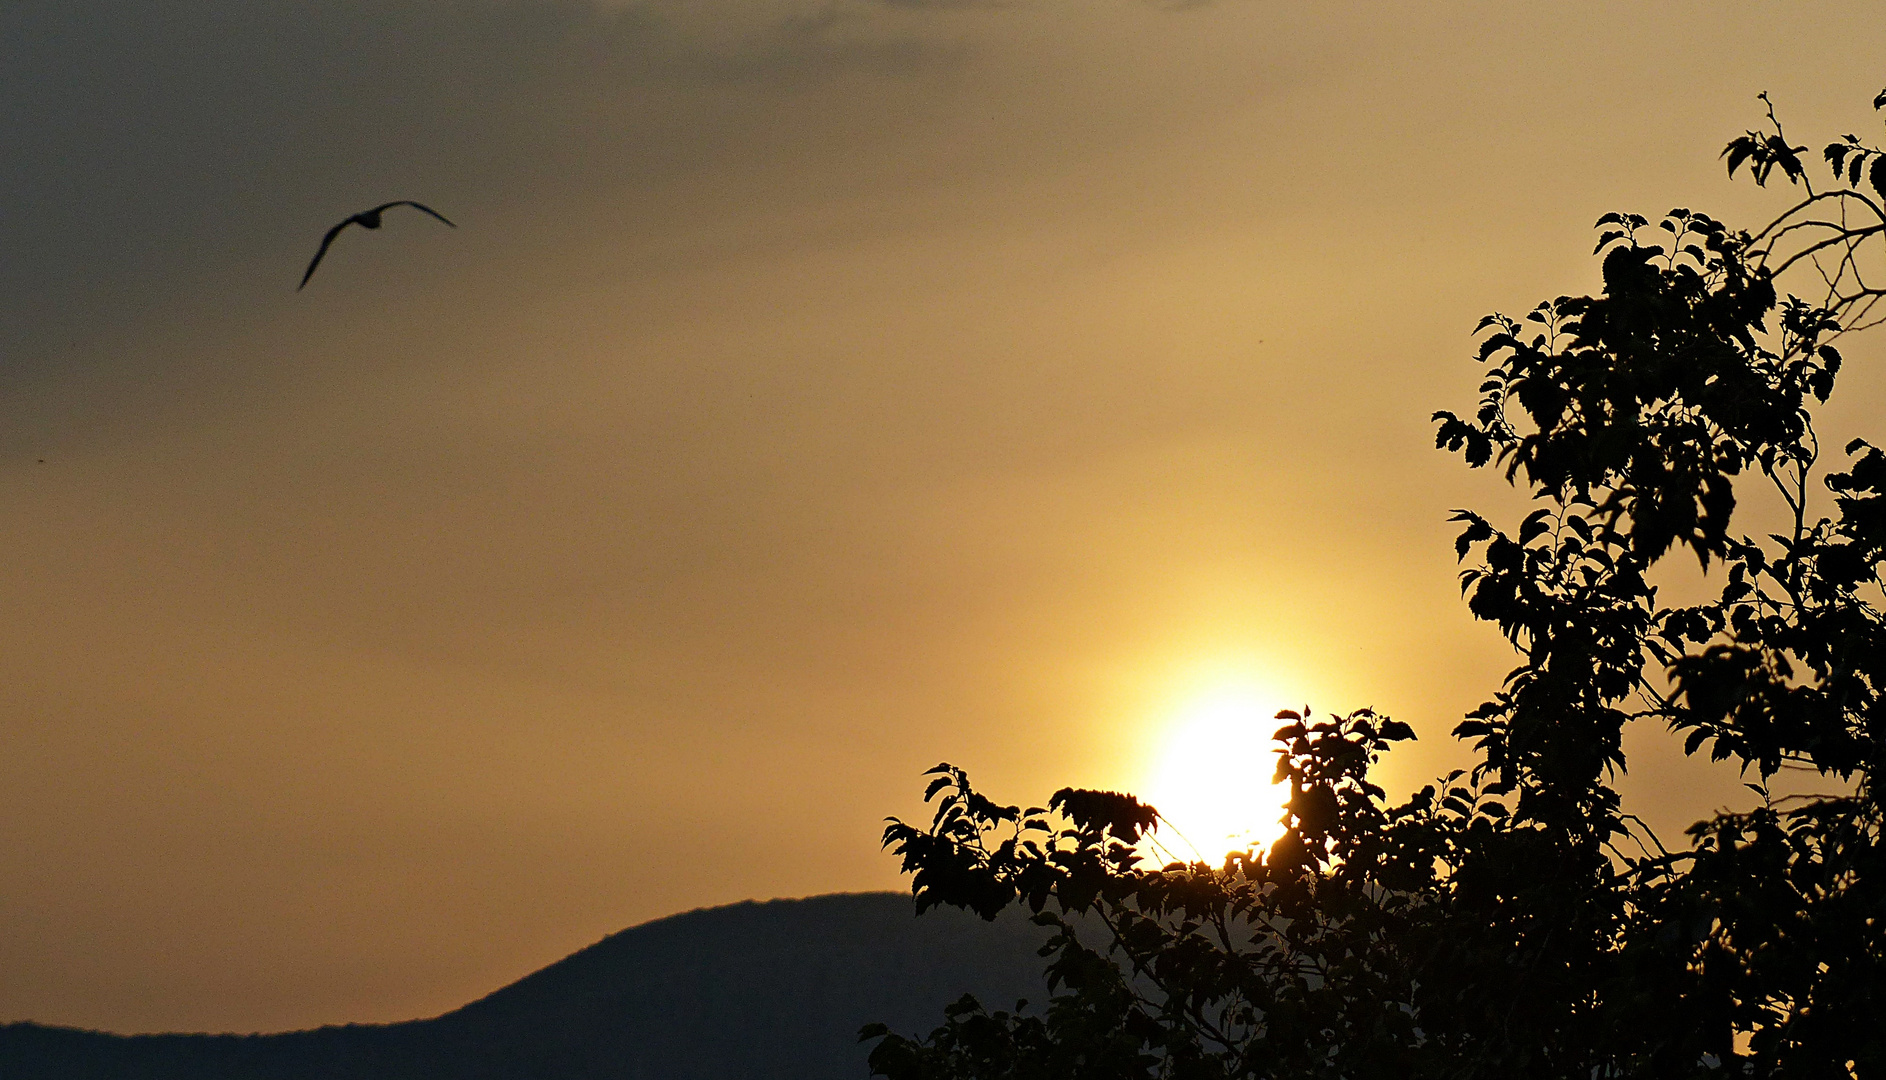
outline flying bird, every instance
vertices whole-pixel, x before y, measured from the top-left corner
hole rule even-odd
[[[456,227],[454,223],[438,212],[418,202],[410,200],[396,200],[350,216],[328,230],[297,288],[298,291],[306,285],[339,233],[349,225],[358,225],[367,229],[379,229],[382,224],[382,214],[389,209],[398,206],[409,206],[430,215],[448,226]]]

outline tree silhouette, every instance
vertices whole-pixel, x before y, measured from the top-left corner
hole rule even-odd
[[[1369,711],[1325,719],[1283,712],[1275,776],[1291,790],[1283,837],[1212,864],[1144,865],[1136,847],[1159,817],[1127,794],[1063,790],[1043,809],[999,805],[974,790],[962,770],[940,765],[925,797],[939,805],[929,828],[892,820],[883,837],[912,876],[918,910],[953,904],[987,916],[1022,902],[1049,928],[1046,1009],[993,1011],[965,997],[923,1038],[867,1027],[873,1071],[893,1079],[1164,1077],[1886,1077],[1886,859],[1876,767],[1886,753],[1886,640],[1881,577],[1886,554],[1886,453],[1856,439],[1826,476],[1813,420],[1841,369],[1836,339],[1872,325],[1886,286],[1866,278],[1886,239],[1886,153],[1849,135],[1823,151],[1833,180],[1816,187],[1807,148],[1791,144],[1770,106],[1765,124],[1725,148],[1728,172],[1784,183],[1795,201],[1764,229],[1738,232],[1699,212],[1599,219],[1603,290],[1480,322],[1481,402],[1468,417],[1437,412],[1437,444],[1529,491],[1540,505],[1509,532],[1475,511],[1457,511],[1463,594],[1474,617],[1498,624],[1520,660],[1497,693],[1455,728],[1476,762],[1396,804],[1370,778],[1371,767],[1412,729]],[[1632,721],[1662,724],[1692,753],[1741,769],[1761,805],[1698,823],[1670,850],[1619,803],[1623,727]],[[1663,605],[1646,575],[1686,550],[1722,585],[1717,600],[1694,606]],[[1787,515],[1781,532],[1754,539],[1731,528],[1746,488],[1772,491]],[[1784,769],[1808,773],[1835,793],[1781,798],[1769,786]]]

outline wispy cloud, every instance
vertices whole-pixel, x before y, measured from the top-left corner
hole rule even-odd
[[[642,176],[703,167],[718,146],[759,125],[791,98],[835,77],[906,78],[951,60],[956,48],[879,21],[828,18],[829,6],[756,17],[741,4],[704,2],[688,18],[655,4],[608,5],[582,0],[441,3],[436,0],[354,0],[231,5],[217,0],[177,0],[158,6],[77,0],[60,4],[7,5],[0,15],[9,58],[0,75],[0,202],[0,287],[13,295],[76,279],[92,282],[154,259],[228,247],[231,223],[387,191],[544,188],[609,171]]]

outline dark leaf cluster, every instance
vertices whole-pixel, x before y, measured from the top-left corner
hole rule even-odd
[[[1435,413],[1437,445],[1529,492],[1537,506],[1516,523],[1456,510],[1462,591],[1472,615],[1499,627],[1518,657],[1502,686],[1455,727],[1474,764],[1398,801],[1370,778],[1380,758],[1413,729],[1367,710],[1320,720],[1303,711],[1280,714],[1274,777],[1290,789],[1282,838],[1213,863],[1159,859],[1159,814],[1126,794],[1062,790],[1042,809],[998,805],[973,790],[961,769],[938,766],[929,828],[892,821],[884,837],[912,877],[919,910],[944,903],[993,915],[1020,902],[1047,928],[1048,1003],[992,1012],[966,998],[926,1037],[870,1029],[873,1069],[893,1080],[1133,1078],[1886,1077],[1886,819],[1875,777],[1886,752],[1886,452],[1856,439],[1826,472],[1814,420],[1842,369],[1837,339],[1871,325],[1878,260],[1886,245],[1886,154],[1850,136],[1826,147],[1833,185],[1821,191],[1769,107],[1766,127],[1731,141],[1723,156],[1763,185],[1777,170],[1800,195],[1773,223],[1749,232],[1681,207],[1656,219],[1616,212],[1597,221],[1602,289],[1479,323],[1480,401],[1470,414]],[[1672,849],[1625,808],[1616,788],[1628,724],[1660,725],[1689,753],[1740,771],[1759,803],[1700,822]],[[1680,606],[1661,602],[1652,571],[1686,550],[1721,588],[1709,602]],[[1782,527],[1761,537],[1737,531],[1738,510],[1752,498],[1777,508]],[[1777,796],[1781,777],[1826,791]]]

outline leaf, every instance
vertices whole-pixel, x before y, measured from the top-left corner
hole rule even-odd
[[[1875,192],[1886,198],[1886,154],[1873,156],[1869,170],[1868,179]]]
[[[1791,183],[1805,176],[1805,169],[1799,160],[1798,153],[1807,149],[1806,147],[1790,147],[1779,135],[1770,137],[1768,144],[1774,163],[1779,165]]]
[[[1534,538],[1548,531],[1551,526],[1550,520],[1554,512],[1554,508],[1542,508],[1530,514],[1523,522],[1519,531],[1518,540],[1523,547]]]
[[[1465,558],[1472,545],[1492,537],[1494,533],[1491,525],[1477,515],[1466,514],[1465,518],[1469,521],[1467,528],[1460,533],[1455,542],[1457,560]],[[1461,520],[1462,515],[1457,515],[1454,520]]]
[[[1513,334],[1505,332],[1492,335],[1481,343],[1478,352],[1479,358],[1483,361],[1502,348],[1517,348],[1520,344]]]
[[[1831,394],[1838,366],[1828,366],[1814,372],[1808,379],[1808,387],[1818,401],[1825,403]]]

